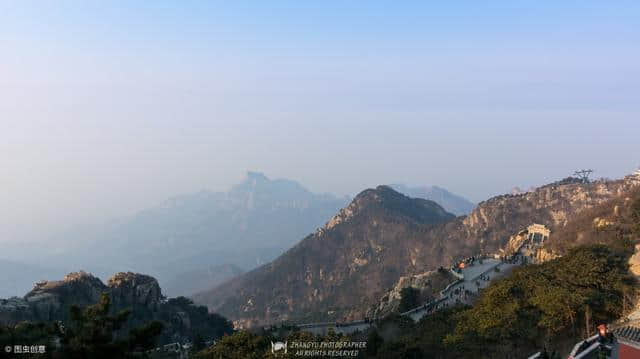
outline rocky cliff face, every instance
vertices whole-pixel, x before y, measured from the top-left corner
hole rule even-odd
[[[433,202],[410,199],[384,186],[362,192],[351,204],[342,210],[323,227],[274,261],[210,291],[196,295],[195,300],[235,320],[238,326],[247,326],[289,320],[298,322],[334,318],[361,318],[372,305],[403,276],[410,276],[449,265],[456,259],[482,253],[498,253],[508,242],[510,237],[533,223],[543,224],[553,231],[564,226],[578,214],[637,188],[638,182],[627,179],[583,184],[573,180],[548,185],[523,194],[499,196],[481,203],[467,216],[454,219]]]
[[[629,260],[630,270],[634,275],[635,277],[640,279],[640,244],[636,244],[634,249],[635,249],[634,253]]]
[[[482,247],[493,249],[505,244],[506,240],[512,235],[533,223],[541,223],[553,230],[566,225],[572,217],[584,211],[595,207],[613,198],[628,193],[637,187],[637,182],[625,179],[614,181],[602,181],[586,184],[570,182],[566,184],[544,186],[533,191],[518,195],[509,195],[499,196],[482,203],[466,218],[462,222],[462,230],[465,237],[479,238]]]
[[[524,244],[527,239],[528,233],[526,230],[522,230],[514,235],[510,236],[503,250],[504,254],[511,255],[517,252],[520,247]]]
[[[108,291],[111,297],[112,302],[114,306],[123,308],[128,306],[137,307],[143,307],[151,311],[157,311],[163,298],[159,284],[155,278],[145,275],[128,272],[124,273],[118,273],[108,280]]]
[[[46,281],[38,282],[30,292],[25,295],[24,299],[31,309],[33,314],[33,319],[39,321],[44,321],[61,320],[66,319],[68,312],[70,306],[75,305],[83,307],[98,302],[99,298],[106,287],[101,280],[88,273],[80,271],[67,274],[62,281]]]
[[[208,313],[206,307],[194,305],[192,301],[184,297],[180,297],[166,300],[156,279],[146,275],[128,272],[115,274],[106,285],[98,278],[83,271],[67,274],[63,280],[37,282],[34,289],[22,298],[14,297],[7,299],[0,299],[0,324],[12,324],[22,321],[43,322],[60,321],[67,322],[69,318],[69,310],[72,305],[83,307],[96,304],[104,292],[111,298],[111,309],[114,314],[125,309],[132,311],[123,330],[131,329],[153,320],[158,320],[164,323],[165,329],[161,335],[161,342],[170,342],[191,340],[194,332],[208,338],[215,338],[231,331],[231,326],[226,319],[218,315]]]
[[[628,178],[619,182],[621,191],[616,191],[610,199],[599,203],[571,216],[570,220],[566,224],[556,226],[550,237],[538,254],[543,259],[566,254],[572,248],[579,245],[600,244],[622,246],[617,243],[610,238],[626,238],[631,244],[637,244],[640,240],[634,233],[637,233],[636,227],[640,219],[640,181],[632,181]],[[632,263],[635,257],[631,257]],[[629,248],[625,250],[633,250]]]
[[[119,273],[112,277],[106,285],[98,278],[89,273],[81,271],[67,274],[62,281],[44,281],[36,283],[33,289],[22,298],[15,297],[0,302],[0,314],[5,313],[5,317],[0,317],[1,322],[12,322],[22,320],[45,321],[64,320],[68,319],[69,309],[72,305],[83,307],[97,303],[103,293],[108,293],[112,301],[112,307],[114,311],[130,308],[143,307],[150,311],[157,311],[163,297],[157,281],[153,278],[145,275],[133,273]],[[10,316],[14,320],[9,320]]]
[[[397,312],[400,302],[402,289],[409,287],[419,290],[420,294],[420,303],[425,302],[439,298],[439,293],[451,283],[458,279],[446,269],[441,269],[408,276],[401,276],[390,291],[383,295],[378,303],[368,311],[367,316],[373,318],[383,317],[393,312]]]
[[[542,192],[544,198],[550,198],[551,208],[535,217],[542,219],[552,230],[550,238],[543,247],[537,250],[536,257],[538,262],[543,262],[557,258],[566,253],[568,249],[583,244],[602,243],[609,231],[618,230],[620,225],[627,220],[625,216],[629,210],[631,198],[640,190],[640,183],[632,177],[628,177],[623,180],[606,182],[597,182],[589,184],[577,184],[570,182],[560,186],[546,186],[537,191],[520,195],[528,199],[539,198]],[[529,233],[524,229],[509,237],[509,239],[500,253],[512,254],[523,244]],[[556,191],[552,196],[549,191]]]

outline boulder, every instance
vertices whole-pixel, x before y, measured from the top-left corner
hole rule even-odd
[[[157,280],[151,276],[129,272],[121,272],[116,274],[108,280],[108,287],[114,307],[124,308],[129,307],[144,307],[152,311],[156,311],[159,307],[163,298],[160,287]]]

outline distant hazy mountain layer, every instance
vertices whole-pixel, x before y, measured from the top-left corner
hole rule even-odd
[[[271,180],[259,173],[250,172],[245,180],[226,193],[206,191],[175,197],[156,207],[145,210],[131,217],[105,226],[70,233],[66,236],[76,238],[74,247],[40,262],[65,272],[83,269],[104,278],[111,273],[124,270],[148,273],[155,276],[169,295],[187,295],[213,286],[233,276],[271,260],[289,248],[298,240],[322,225],[327,219],[348,203],[348,198],[339,198],[326,194],[314,194],[295,182],[288,180]],[[31,288],[34,280],[53,278],[45,270],[33,275],[11,274],[13,284],[11,292],[1,291],[5,296],[18,294]],[[2,278],[0,285],[7,279]]]
[[[75,244],[52,248],[60,253],[37,260],[37,264],[25,264],[31,257],[20,258],[9,262],[0,260],[0,268],[6,267],[5,276],[0,279],[0,296],[18,295],[30,289],[36,280],[56,278],[70,271],[85,270],[104,278],[114,272],[125,270],[148,273],[156,276],[168,295],[188,295],[211,288],[241,273],[273,260],[302,238],[322,225],[341,208],[348,204],[348,199],[325,194],[314,194],[292,180],[270,180],[261,173],[249,172],[246,179],[226,193],[206,191],[174,197],[157,206],[116,222],[96,227],[78,228],[65,234],[58,240]],[[439,187],[427,187],[411,188],[396,184],[400,191],[412,197],[431,199],[455,215],[468,214],[474,204]]]
[[[427,199],[435,202],[442,206],[445,210],[458,216],[467,215],[474,209],[475,204],[464,198],[450,192],[443,188],[436,186],[411,187],[400,184],[393,184],[389,186],[393,188],[393,189],[410,197]]]

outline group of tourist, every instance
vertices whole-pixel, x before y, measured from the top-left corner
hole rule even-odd
[[[521,254],[512,254],[514,255],[506,256],[507,255],[499,257],[503,263],[514,264],[518,264],[525,263],[527,259],[525,258],[527,257]]]
[[[427,315],[431,314],[435,312],[440,309],[446,308],[450,305],[443,299],[423,304],[421,308],[426,314]]]
[[[455,299],[456,303],[458,303],[464,300],[468,297],[474,293],[470,291],[463,286],[455,289],[449,294],[449,298],[454,299]]]
[[[479,264],[483,264],[483,260],[489,258],[490,256],[483,254],[484,255],[474,256],[469,257],[459,260],[455,261],[454,266],[453,264],[452,268],[457,269],[463,268],[466,266],[472,266],[476,264],[476,260]]]

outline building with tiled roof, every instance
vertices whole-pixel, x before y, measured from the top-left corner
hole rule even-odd
[[[628,326],[618,327],[607,332],[605,335],[597,334],[582,341],[576,344],[569,356],[569,359],[591,359],[602,358],[604,352],[606,358],[611,359],[640,359],[640,327],[633,325],[626,325]]]
[[[618,346],[617,350],[619,359],[625,359],[640,358],[640,327],[632,326],[625,326],[623,327],[616,328],[612,330],[612,331],[617,341]]]

